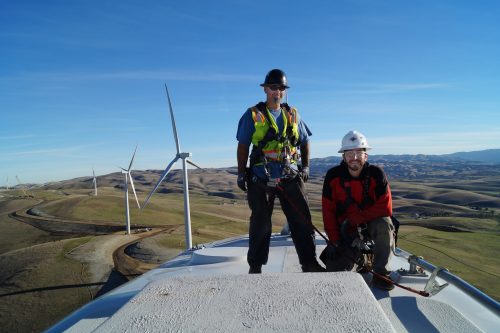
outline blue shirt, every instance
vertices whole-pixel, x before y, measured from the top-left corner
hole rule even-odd
[[[242,116],[239,121],[236,137],[239,143],[246,145],[250,147],[253,133],[255,132],[255,127],[251,109],[248,109]],[[311,132],[305,123],[297,113],[298,119],[298,125],[299,139],[302,145],[306,144],[309,140],[309,138],[312,134]],[[272,161],[267,163],[267,167],[271,178],[280,178],[282,175],[283,167],[282,163]],[[284,123],[281,110],[269,110],[277,125],[280,133],[283,131]],[[252,173],[262,179],[267,179],[266,173],[263,165],[252,166]],[[296,165],[291,166],[296,170]]]

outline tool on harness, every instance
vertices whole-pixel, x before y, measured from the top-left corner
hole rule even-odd
[[[374,243],[370,238],[368,232],[367,224],[362,224],[358,225],[355,232],[350,232],[351,226],[350,222],[348,220],[344,220],[340,227],[341,239],[347,244],[360,250],[361,254],[369,254],[373,253]]]
[[[364,242],[358,238],[358,241],[354,240],[350,247],[346,249],[339,246],[334,254],[333,260],[341,260],[341,256],[347,257],[350,261],[358,266],[358,272],[361,270],[365,272],[370,273],[378,278],[383,280],[388,283],[411,292],[418,294],[425,297],[429,297],[433,294],[426,289],[424,290],[417,290],[400,284],[392,280],[389,276],[382,274],[376,272],[364,262],[364,258],[360,254],[363,252],[359,246]],[[326,259],[330,259],[325,251],[328,247],[328,245],[322,253],[320,257],[327,267],[328,268],[329,264],[322,259],[322,255]],[[350,271],[353,266],[347,267]],[[347,250],[351,247],[351,251]]]
[[[327,245],[326,250],[330,245],[335,247],[334,253],[340,253],[340,246],[336,246],[336,244],[331,243],[329,239],[313,224],[311,220],[306,219],[305,217],[295,205],[286,194],[283,188],[277,183],[276,188],[282,192],[284,197],[290,204],[294,209],[300,216],[302,221],[310,225],[313,229],[316,232],[326,241]],[[363,262],[362,266],[366,272],[369,272],[388,282],[398,287],[425,297],[429,297],[431,294],[425,290],[423,291],[417,290],[400,284],[395,282],[386,276],[373,271],[370,267],[367,267]],[[324,259],[327,254],[324,249],[320,256],[320,260],[321,260],[325,263]],[[356,262],[357,259],[353,261]]]
[[[298,151],[293,153],[289,147],[296,147],[300,146],[300,139],[293,134],[293,124],[290,124],[280,135],[273,126],[269,126],[263,139],[259,142],[257,146],[253,146],[250,156],[250,166],[252,167],[258,164],[263,164],[264,168],[267,177],[269,178],[270,174],[268,166],[268,161],[263,151],[264,147],[271,141],[277,141],[282,143],[283,149],[278,155],[283,165],[283,175],[287,175],[290,174],[292,160],[298,160],[300,157]],[[269,124],[273,124],[273,122],[270,118],[266,105],[263,101],[254,106],[265,118]],[[296,121],[289,105],[284,103],[280,105],[280,107],[291,121]]]
[[[274,179],[268,178],[268,181],[262,179],[254,175],[249,180],[254,184],[261,187],[265,192],[267,196],[267,204],[269,215],[271,218],[274,208],[274,202],[276,197],[276,193],[278,189],[277,187],[280,183],[292,180],[294,178],[276,178]]]
[[[286,144],[283,148],[282,153],[281,151],[282,165],[283,166],[282,173],[284,175],[289,175],[291,172],[291,155],[290,148]]]
[[[374,244],[372,240],[370,245],[369,245],[366,238],[362,240],[359,238],[352,240],[351,247],[359,249],[359,254],[355,251],[351,252],[351,254],[345,251],[340,254],[348,256],[351,255],[350,259],[366,272],[368,272],[377,277],[393,285],[414,293],[416,293],[422,296],[427,297],[431,296],[433,293],[428,291],[427,289],[423,290],[424,291],[414,289],[400,284],[394,281],[387,276],[376,272],[365,263],[362,254],[368,254],[372,253],[372,247]],[[363,253],[363,249],[364,245],[367,252],[368,253]],[[344,231],[348,229],[345,227],[340,229]],[[346,225],[345,221],[342,225]]]
[[[366,259],[366,257],[374,256],[373,255],[374,242],[370,238],[368,233],[366,224],[359,225],[357,229],[357,235],[349,232],[350,224],[348,220],[345,220],[341,225],[340,229],[341,235],[341,242],[333,251],[330,245],[331,243],[327,241],[327,246],[320,255],[320,259],[324,262],[327,268],[330,266],[329,261],[340,261],[340,264],[336,265],[336,267],[344,267],[340,270],[352,270],[355,263],[359,269],[357,271],[369,272],[388,283],[392,284],[399,287],[426,297],[430,295],[427,290],[421,291],[410,288],[399,284],[393,281],[388,277],[373,271]],[[345,258],[349,259],[346,262]]]
[[[345,202],[337,201],[337,217],[344,215],[350,205],[354,203],[361,210],[373,204],[374,200],[370,197],[369,193],[371,178],[368,167],[365,167],[364,173],[362,181],[363,187],[362,201],[360,205],[353,199],[349,180],[347,174],[343,173],[340,178],[340,184],[342,188],[344,188],[346,194],[346,198]],[[397,239],[400,223],[392,214],[390,217],[394,227],[394,236],[395,246],[397,246]],[[359,235],[361,239],[368,238],[367,224],[362,224],[357,226],[358,235]],[[341,225],[345,230],[340,232],[343,236],[347,236],[348,226],[350,225]],[[373,249],[373,241],[372,244],[368,244],[369,248]],[[353,237],[348,237],[352,241]]]

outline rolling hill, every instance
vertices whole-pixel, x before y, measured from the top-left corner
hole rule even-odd
[[[500,164],[471,161],[448,155],[372,155],[369,160],[374,164],[382,166],[387,173],[393,193],[395,211],[402,214],[436,216],[448,215],[461,216],[476,216],[479,209],[500,209]],[[211,168],[189,171],[189,186],[192,194],[211,196],[232,200],[245,200],[245,194],[236,185],[236,167],[229,168]],[[327,170],[340,162],[340,157],[315,158],[311,160],[311,178],[307,185],[312,210],[320,210],[323,177]],[[147,195],[162,174],[162,170],[134,170],[132,173],[138,194]],[[73,179],[41,185],[41,189],[62,191],[77,190],[85,190],[92,191],[92,177],[81,177]],[[172,170],[158,189],[159,193],[168,194],[182,193],[182,178],[180,170]],[[98,186],[104,188],[123,189],[123,175],[118,172],[97,177]]]
[[[500,148],[491,152],[485,151],[483,152],[459,153],[447,155],[369,155],[369,162],[383,167],[385,171],[390,179],[406,180],[425,179],[451,179],[455,178],[466,179],[473,179],[479,177],[500,175]],[[311,172],[315,175],[324,175],[328,169],[340,163],[341,159],[339,155],[330,157],[311,159]],[[499,154],[499,161],[497,162],[482,160],[479,157],[493,157]],[[463,158],[461,154],[468,156],[477,156],[479,160],[474,160]]]

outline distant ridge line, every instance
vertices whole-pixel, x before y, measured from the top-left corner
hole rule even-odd
[[[438,155],[414,154],[391,154],[369,155],[369,162],[383,167],[391,178],[415,179],[428,177],[433,178],[461,177],[500,176],[500,149],[490,149],[486,150]],[[311,158],[311,176],[324,176],[328,169],[340,163],[341,159],[340,154],[334,156]],[[54,181],[39,185],[45,188],[59,189],[72,188],[90,188],[91,179],[87,175],[66,180]],[[163,171],[149,168],[145,170],[134,170],[134,181],[153,184],[155,179],[143,179],[144,175],[153,174],[157,175]],[[224,173],[224,177],[231,177],[237,174],[236,166],[212,168],[207,167],[201,172],[215,173],[219,172]],[[116,178],[121,175],[115,172],[104,175],[100,175],[98,180],[114,184],[111,186],[117,186]],[[168,177],[176,178],[178,170],[174,169]],[[36,184],[23,184],[30,189]],[[179,177],[176,181],[182,181]],[[192,170],[196,173],[201,171]]]
[[[383,159],[394,160],[421,159],[438,160],[455,160],[459,159],[472,162],[480,162],[485,163],[500,164],[500,148],[496,149],[490,149],[478,151],[463,152],[459,152],[447,154],[369,154],[370,160],[379,160]],[[312,158],[311,160],[331,159],[340,161],[341,157],[340,155],[329,156],[320,158]]]

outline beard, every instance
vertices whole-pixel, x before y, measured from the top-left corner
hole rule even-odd
[[[362,168],[358,165],[348,165],[348,168],[353,171],[357,171],[361,169]]]
[[[353,171],[355,172],[360,170],[363,166],[363,164],[359,161],[350,161],[352,162],[347,163],[348,168]]]

